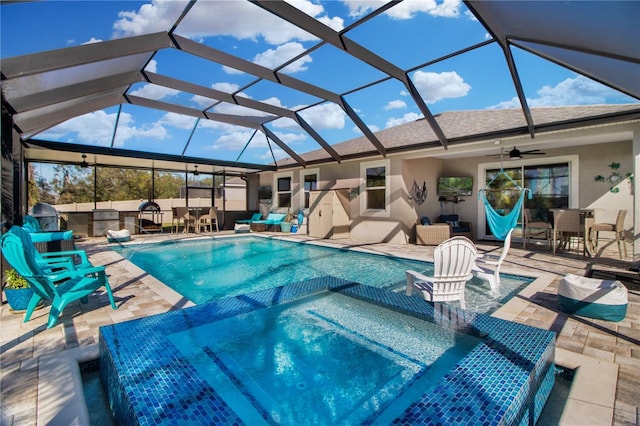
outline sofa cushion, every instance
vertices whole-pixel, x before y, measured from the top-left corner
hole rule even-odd
[[[455,214],[452,214],[448,215],[441,215],[439,218],[439,222],[447,223],[452,222],[458,221],[459,223],[459,215]]]
[[[462,226],[458,226],[456,227],[452,227],[452,232],[455,233],[467,233],[471,232],[471,229],[468,227]]]

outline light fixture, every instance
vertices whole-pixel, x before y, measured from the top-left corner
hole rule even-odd
[[[82,154],[82,158],[83,160],[80,165],[80,167],[85,168],[89,167],[89,165],[86,160],[86,154]]]
[[[196,164],[194,167],[195,170],[193,171],[193,175],[196,176],[200,175],[199,174],[198,167]]]
[[[509,159],[512,160],[516,160],[521,159],[521,155],[520,151],[516,148],[514,147],[509,153]]]

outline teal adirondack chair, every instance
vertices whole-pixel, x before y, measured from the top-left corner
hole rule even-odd
[[[75,250],[41,253],[36,249],[29,233],[22,227],[16,226],[12,226],[9,232],[17,236],[22,240],[25,250],[30,251],[32,256],[34,256],[38,265],[42,268],[44,272],[49,273],[63,269],[68,270],[87,268],[93,266],[89,260],[84,250]],[[77,257],[81,260],[77,265],[74,259]]]
[[[51,306],[47,328],[54,327],[62,311],[71,302],[79,299],[83,303],[87,303],[87,296],[99,288],[104,286],[110,300],[111,308],[117,309],[106,275],[104,266],[77,267],[73,269],[64,269],[59,272],[47,272],[38,264],[35,248],[29,247],[21,237],[20,231],[13,229],[20,227],[13,226],[11,230],[2,236],[2,252],[6,260],[19,274],[25,278],[34,292],[26,311],[24,322],[28,322],[34,310],[43,299],[51,299]]]

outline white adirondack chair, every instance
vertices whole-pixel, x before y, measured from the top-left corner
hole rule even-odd
[[[499,274],[500,268],[510,248],[513,229],[511,229],[505,238],[503,248],[500,255],[485,254],[480,256],[476,259],[476,263],[472,269],[472,273],[479,278],[489,282],[492,292],[498,292],[500,285],[500,276]]]
[[[437,246],[434,252],[434,277],[428,276],[410,270],[406,271],[407,284],[406,294],[411,296],[414,288],[421,292],[426,301],[443,302],[459,300],[461,308],[466,309],[464,294],[466,282],[473,277],[471,272],[476,260],[477,254],[474,243],[466,237],[459,236],[447,240]]]

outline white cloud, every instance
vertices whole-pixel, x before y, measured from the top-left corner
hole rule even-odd
[[[117,38],[136,35],[147,34],[162,31],[166,31],[173,26],[176,20],[181,14],[188,2],[184,0],[155,0],[151,3],[142,5],[138,11],[122,11],[118,14],[119,18],[113,25],[113,37]]]
[[[157,73],[157,62],[155,59],[151,59],[145,67],[144,71],[154,72],[152,73]]]
[[[95,111],[66,121],[44,133],[42,136],[47,137],[55,136],[60,137],[64,136],[66,141],[84,144],[88,144],[102,146],[110,146],[113,135],[113,131],[117,114],[116,113],[108,114],[104,111]],[[147,138],[157,140],[161,140],[165,139],[170,135],[163,126],[161,121],[155,122],[143,127],[136,127],[131,114],[122,112],[119,117],[117,133],[115,142],[116,146],[123,146],[126,141],[135,138]]]
[[[305,50],[304,46],[300,43],[294,42],[290,42],[279,46],[274,49],[269,49],[255,56],[253,62],[264,67],[272,69],[297,56]],[[286,67],[286,71],[290,73],[301,71],[305,71],[308,68],[304,65],[313,60],[308,54]]]
[[[294,119],[287,117],[282,117],[276,120],[275,120],[270,123],[274,128],[285,129],[295,131],[302,131],[301,127],[298,124]]]
[[[169,112],[170,113],[165,114],[163,118],[159,121],[164,125],[166,125],[181,129],[190,130],[192,129],[195,123],[196,119],[195,117]]]
[[[214,150],[227,150],[240,152],[251,138],[253,131],[237,131],[225,134],[216,139],[214,143],[211,147]],[[251,141],[250,147],[261,145],[260,139],[257,134]]]
[[[573,78],[568,78],[554,86],[544,86],[538,90],[536,98],[527,98],[527,102],[530,107],[581,105],[604,104],[611,99],[628,99],[618,92],[599,83],[580,75]],[[519,98],[515,97],[510,100],[504,101],[487,108],[491,109],[520,108]],[[628,98],[630,102],[633,100]]]
[[[386,110],[400,109],[408,107],[407,106],[407,105],[404,101],[400,100],[394,100],[389,102],[388,102],[386,106],[383,108]]]
[[[272,150],[266,150],[260,154],[253,155],[253,157],[259,159],[257,160],[263,161],[272,162],[274,158],[278,160],[289,157],[287,153],[280,148],[275,145],[272,145]],[[271,154],[273,150],[273,155]]]
[[[427,13],[433,16],[446,17],[459,17],[461,0],[445,0],[439,3],[434,0],[405,0],[388,9],[385,14],[394,19],[404,20],[413,18],[416,13]],[[387,0],[343,0],[350,10],[350,16],[355,17],[361,17],[370,11],[374,10],[387,3]]]
[[[300,112],[300,114],[310,126],[317,130],[326,129],[340,129],[344,128],[345,122],[345,113],[338,105],[331,103],[325,103]]]
[[[204,96],[198,95],[194,95],[190,100],[202,108],[208,108],[218,101]]]
[[[91,44],[102,42],[104,40],[98,39],[94,38],[96,37],[91,37],[91,39],[86,42],[82,43],[82,45],[86,45]]]
[[[298,133],[291,133],[275,132],[276,136],[288,146],[292,147],[292,145],[295,146],[299,142],[307,140],[307,138],[304,134]]]
[[[380,130],[380,129],[377,125],[369,124],[367,126],[371,132],[375,133],[376,132]],[[353,128],[353,132],[360,135],[363,135],[363,133],[359,127],[355,126]]]
[[[170,137],[170,136],[166,129],[161,122],[156,122],[152,123],[148,126],[138,127],[129,126],[128,123],[121,123],[122,115],[121,116],[115,141],[116,146],[123,146],[125,142],[131,139],[136,138],[149,139],[155,141],[164,140]],[[126,124],[128,125],[121,125]]]
[[[159,100],[174,96],[180,93],[178,90],[173,89],[148,83],[145,83],[142,87],[131,92],[130,94],[133,95],[146,98],[155,100]]]
[[[403,116],[404,117],[396,118],[390,118],[386,123],[385,128],[388,128],[397,126],[401,124],[405,124],[406,123],[415,121],[423,117],[422,115],[415,113],[411,112],[413,113],[408,113]]]
[[[279,45],[293,40],[306,41],[316,41],[316,37],[258,7],[246,1],[201,1],[196,3],[187,16],[178,27],[176,33],[194,39],[216,36],[231,36],[240,39],[258,40],[261,36],[268,44]],[[165,31],[173,25],[186,5],[187,1],[165,0],[153,0],[151,4],[145,4],[136,11],[122,11],[113,26],[114,37],[146,34],[159,31]],[[338,31],[345,27],[342,18],[329,18],[321,5],[308,0],[298,0],[293,2],[297,7]],[[242,16],[242,19],[229,19],[234,16]]]
[[[416,71],[413,76],[414,83],[426,103],[434,103],[443,99],[463,97],[468,94],[471,88],[455,71],[449,72],[436,73],[420,71]]]
[[[349,15],[356,18],[360,17],[364,15],[370,11],[377,9],[389,1],[385,0],[342,0],[344,4],[348,7],[349,11]]]
[[[238,84],[224,82],[220,82],[212,85],[211,87],[216,90],[222,91],[228,93],[235,93],[239,88]]]

